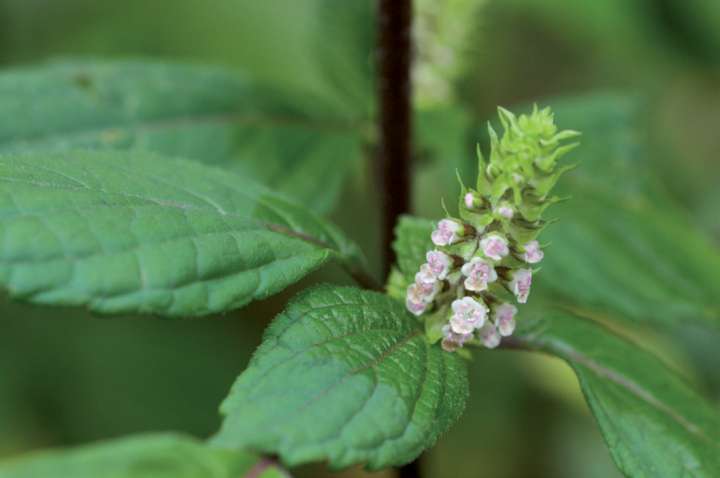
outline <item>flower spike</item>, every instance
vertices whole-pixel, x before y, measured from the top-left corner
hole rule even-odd
[[[497,109],[503,131],[501,136],[489,124],[490,154],[485,157],[477,147],[478,173],[476,189],[467,188],[460,179],[459,218],[449,215],[438,223],[431,237],[435,248],[427,252],[426,259],[406,293],[406,304],[409,311],[418,316],[425,316],[428,324],[438,324],[436,330],[443,349],[451,353],[467,343],[494,348],[515,331],[518,308],[512,303],[525,304],[529,298],[533,277],[539,270],[531,267],[544,259],[544,253],[537,237],[549,222],[542,219],[544,210],[561,199],[548,195],[563,173],[571,169],[574,165],[557,166],[561,159],[578,146],[578,142],[562,143],[578,137],[580,133],[570,130],[558,131],[551,109],[534,106],[532,113],[517,115],[502,107]]]

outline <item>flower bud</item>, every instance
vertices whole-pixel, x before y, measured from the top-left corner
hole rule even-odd
[[[527,301],[532,281],[532,271],[527,269],[519,269],[513,272],[511,280],[509,284],[510,289],[517,299],[518,303],[525,304]]]
[[[512,219],[514,214],[514,210],[512,206],[507,202],[503,202],[495,208],[495,212],[497,215],[506,219]]]
[[[497,274],[492,265],[484,259],[475,256],[471,261],[463,265],[461,269],[462,274],[466,276],[464,283],[465,289],[472,291],[479,292],[486,290],[488,288],[488,284],[497,280]]]
[[[475,195],[471,192],[469,192],[465,194],[464,198],[464,202],[465,206],[469,209],[471,209],[475,208],[476,204],[476,199]]]
[[[492,323],[488,323],[479,331],[480,339],[484,346],[490,349],[496,348],[500,344],[501,340],[501,336],[496,327]]]
[[[480,248],[485,256],[496,261],[498,261],[509,254],[508,241],[503,237],[496,234],[489,234],[480,240]]]
[[[494,308],[493,315],[493,319],[498,331],[499,331],[500,335],[506,337],[513,334],[515,327],[515,316],[517,312],[517,307],[507,303],[503,303]]]
[[[534,264],[539,262],[543,259],[544,255],[543,251],[540,248],[539,243],[536,239],[527,243],[523,247],[524,251],[523,256],[524,261],[530,264]]]
[[[448,246],[458,241],[461,233],[464,229],[462,225],[453,220],[446,219],[439,221],[436,229],[432,232],[431,237],[433,244],[440,246]]]

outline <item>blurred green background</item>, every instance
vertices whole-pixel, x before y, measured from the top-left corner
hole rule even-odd
[[[583,129],[572,121],[588,108],[620,108],[622,114],[605,116],[607,130],[585,131],[585,142],[601,153],[629,107],[643,143],[643,169],[597,179],[618,198],[638,191],[648,201],[646,173],[658,179],[657,188],[689,225],[701,229],[717,244],[720,240],[720,134],[720,3],[700,0],[422,0],[416,6],[416,131],[415,212],[432,218],[441,214],[438,198],[455,195],[454,169],[471,172],[474,142],[483,139],[482,122],[493,116],[495,106],[524,107],[534,101],[560,107],[556,118],[561,127]],[[181,430],[205,437],[219,427],[217,407],[256,346],[265,325],[301,287],[316,281],[351,282],[333,268],[317,273],[278,296],[226,316],[201,320],[173,321],[150,318],[97,318],[78,310],[50,310],[0,302],[0,458],[36,448],[70,445],[147,430]],[[282,91],[304,111],[371,123],[375,112],[373,70],[374,2],[362,0],[217,0],[98,1],[94,0],[0,0],[0,67],[9,68],[62,57],[182,59],[237,68],[259,82]],[[558,361],[514,352],[476,354],[472,367],[472,399],[462,420],[421,461],[428,477],[618,477],[569,370]],[[720,394],[716,335],[695,332],[690,325],[674,335],[678,341],[631,326],[625,332],[639,337],[716,399]],[[353,160],[337,208],[329,215],[362,246],[375,270],[379,271],[378,216],[370,162]],[[306,467],[297,476],[326,476],[323,467]],[[537,300],[552,300],[561,292],[549,286]],[[371,153],[374,133],[370,126],[364,137]],[[362,476],[363,472],[351,469],[342,476]]]

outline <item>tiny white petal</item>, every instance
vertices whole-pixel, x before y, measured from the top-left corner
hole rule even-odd
[[[509,285],[511,290],[516,297],[518,302],[523,304],[527,302],[528,296],[530,291],[532,280],[532,271],[527,269],[519,269],[513,273],[512,278]]]

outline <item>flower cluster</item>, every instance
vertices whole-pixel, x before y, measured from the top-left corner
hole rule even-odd
[[[481,344],[488,348],[498,347],[501,340],[514,332],[517,308],[512,302],[525,305],[529,296],[534,272],[532,267],[543,259],[544,253],[537,238],[545,223],[541,218],[542,212],[559,198],[547,196],[562,173],[568,170],[569,166],[555,168],[558,159],[578,144],[560,144],[563,140],[578,136],[576,131],[557,131],[550,109],[535,110],[531,114],[518,117],[500,107],[499,113],[504,132],[501,139],[490,126],[491,152],[487,163],[478,150],[479,176],[475,190],[462,186],[458,217],[448,217],[438,222],[430,237],[435,247],[426,254],[426,261],[416,274],[414,283],[407,288],[406,305],[409,311],[418,316],[425,316],[429,324],[437,327],[444,350],[453,351],[469,342]]]

